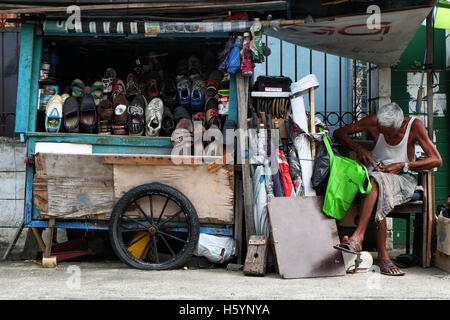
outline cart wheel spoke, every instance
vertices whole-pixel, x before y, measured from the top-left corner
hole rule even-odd
[[[152,222],[144,211],[141,207],[137,202],[138,201],[134,201],[133,204],[138,208],[140,213],[151,223],[152,223]]]
[[[146,245],[139,258],[139,260],[143,260],[144,254],[147,250],[152,241],[151,242],[150,238]]]
[[[164,236],[166,236],[175,240],[185,243],[187,243],[187,241],[172,235],[161,231],[159,231],[160,234]]]
[[[161,212],[159,218],[158,216],[158,221],[160,221],[164,213],[166,207],[170,199],[171,198],[166,198],[166,200]]]
[[[128,244],[127,249],[128,249],[141,240],[145,237],[148,236],[148,233],[143,234],[141,237],[140,237],[137,239],[133,241],[131,242],[133,243]]]
[[[169,222],[175,218],[176,217],[180,215],[183,211],[184,210],[179,210],[179,211],[175,213],[175,214],[171,216],[166,220],[159,224],[159,227],[161,227],[168,222]]]
[[[173,256],[177,256],[176,255],[172,248],[169,244],[167,240],[166,241],[165,236],[160,233],[159,232],[160,237],[163,241],[166,246],[169,250]]]
[[[153,248],[155,257],[156,259],[156,263],[160,263],[158,252],[157,246],[156,239],[155,235],[152,235]]]
[[[136,223],[140,225],[145,229],[147,228],[147,226],[141,222],[135,219],[130,217],[124,213],[123,212],[123,216]]]

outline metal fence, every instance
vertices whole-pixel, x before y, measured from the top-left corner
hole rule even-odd
[[[0,136],[14,136],[16,102],[17,84],[19,60],[20,24],[10,23],[6,22],[7,19],[15,18],[15,15],[0,15],[1,51],[1,68],[0,91]]]

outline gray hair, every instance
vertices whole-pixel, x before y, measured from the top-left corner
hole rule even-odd
[[[394,102],[381,106],[377,112],[377,121],[380,126],[388,128],[393,128],[397,130],[400,129],[404,119],[403,111],[397,103]]]

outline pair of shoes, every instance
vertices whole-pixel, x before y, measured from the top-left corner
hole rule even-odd
[[[64,100],[56,98],[51,102],[57,101],[58,105],[61,102],[64,127],[67,132],[74,133],[80,132],[89,133],[95,133],[97,126],[97,116],[96,105],[93,94],[88,94],[79,98],[72,96],[65,97]],[[48,117],[50,119],[58,112],[53,109]],[[47,120],[46,122],[46,128],[47,126]]]
[[[45,128],[46,132],[50,132],[54,133],[59,132],[61,125],[62,112],[63,104],[63,100],[61,96],[56,94],[51,96],[47,103],[45,111],[46,114],[45,119]]]
[[[203,85],[203,81],[199,74],[193,74],[190,78],[183,76],[178,76],[177,79],[178,99],[179,105],[187,109],[190,109],[194,113],[201,111],[203,109],[205,98],[205,89]]]
[[[71,88],[72,92],[72,96],[79,98],[80,98],[85,95],[84,94],[85,90],[85,86],[82,80],[78,79],[76,79],[72,81]]]
[[[129,135],[138,136],[142,136],[144,132],[144,110],[147,105],[147,101],[143,95],[136,94],[128,107],[128,118],[127,123],[128,131]]]

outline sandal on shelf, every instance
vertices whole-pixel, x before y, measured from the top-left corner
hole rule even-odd
[[[111,126],[114,116],[114,109],[112,103],[109,99],[105,99],[100,101],[98,106],[97,107],[97,111],[99,119],[98,128],[98,133],[101,134],[105,135],[109,135],[111,134],[112,126]]]
[[[99,103],[102,99],[103,97],[103,83],[99,81],[96,81],[90,88],[90,94],[93,96],[96,107]]]
[[[127,123],[129,135],[142,136],[144,132],[145,123],[144,118],[144,109],[147,104],[146,99],[141,94],[136,94],[134,98],[128,108],[128,123]]]
[[[402,271],[389,259],[383,259],[379,261],[378,265],[380,268],[380,273],[384,275],[393,276],[402,276],[406,274],[406,273]],[[401,272],[399,273],[395,273],[391,272],[395,269],[397,269]]]
[[[114,107],[114,118],[112,127],[114,135],[126,135],[127,133],[128,109],[129,102],[128,101],[125,97],[124,95],[119,95],[114,99],[113,103]]]
[[[72,92],[72,96],[79,98],[83,97],[84,95],[85,86],[82,80],[78,79],[76,79],[72,81],[71,88]]]
[[[63,122],[65,130],[70,133],[78,133],[80,130],[80,109],[78,99],[74,97],[70,96],[64,100],[63,109]]]
[[[95,102],[92,95],[85,95],[82,99],[80,105],[80,127],[84,133],[95,133],[97,126],[97,122],[98,122]]]

